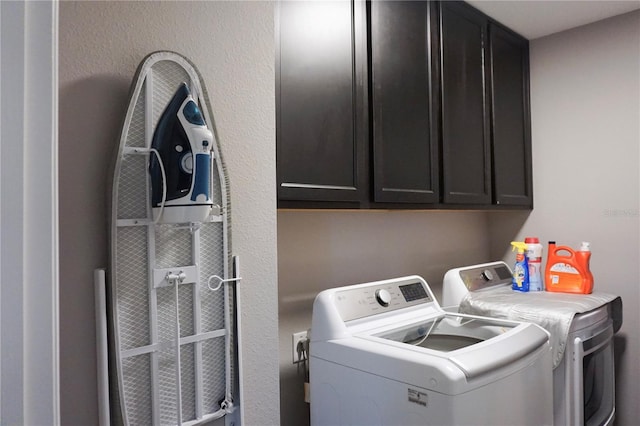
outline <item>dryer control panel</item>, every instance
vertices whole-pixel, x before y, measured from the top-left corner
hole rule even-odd
[[[460,269],[459,274],[461,279],[469,291],[476,291],[495,286],[511,283],[512,275],[508,267],[503,264],[497,263],[492,265],[487,265],[466,269]]]
[[[405,279],[381,281],[369,284],[346,287],[335,291],[333,301],[343,321],[347,321],[427,303],[434,303],[434,298],[426,283],[420,277],[410,277]]]

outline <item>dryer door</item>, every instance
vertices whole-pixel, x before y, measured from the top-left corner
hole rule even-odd
[[[573,352],[571,373],[568,378],[576,386],[571,386],[573,414],[572,424],[587,425],[601,425],[610,424],[613,419],[615,403],[614,392],[615,392],[614,375],[613,342],[613,332],[611,321],[608,321],[606,326],[584,340],[577,336],[573,342]]]

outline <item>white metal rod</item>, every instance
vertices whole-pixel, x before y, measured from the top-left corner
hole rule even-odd
[[[108,363],[107,321],[106,281],[104,269],[95,269],[94,274],[95,320],[96,328],[97,352],[97,382],[99,417],[99,426],[110,426],[109,382]]]
[[[204,411],[203,398],[203,372],[202,343],[199,341],[194,344],[194,353],[195,363],[194,367],[195,379],[195,411],[196,419],[200,419],[203,415]],[[194,335],[198,335],[202,332],[201,294],[200,289],[201,285],[200,278],[200,274],[198,274],[198,278],[193,288],[193,307],[194,329]],[[200,228],[196,228],[192,234],[192,263],[196,265],[201,265]]]
[[[154,352],[161,351],[172,348],[174,343],[167,341],[154,344],[142,346],[121,351],[121,358],[124,359],[145,354],[149,354]],[[194,343],[202,342],[209,339],[218,338],[225,335],[226,331],[225,328],[213,331],[190,336],[185,336],[180,338],[180,342],[181,346]]]
[[[158,343],[158,327],[157,294],[153,281],[153,271],[156,265],[155,258],[155,227],[152,221],[153,217],[150,197],[147,197],[147,217],[149,221],[147,228],[147,236],[148,282],[149,329],[151,344]],[[145,81],[145,146],[150,149],[154,130],[153,115],[153,70],[151,67]],[[154,352],[150,354],[151,374],[152,423],[155,425],[160,424],[159,367],[158,354]],[[151,188],[150,176],[146,172],[146,194],[150,194]]]
[[[147,227],[147,239],[148,243],[147,247],[148,253],[149,272],[148,293],[149,319],[149,325],[150,341],[152,345],[159,343],[158,330],[157,291],[153,285],[153,271],[155,264],[155,228],[152,224]],[[154,425],[160,424],[160,405],[159,382],[159,361],[157,352],[150,353],[151,375],[152,420]]]
[[[203,425],[208,424],[214,420],[224,417],[227,413],[224,409],[220,409],[215,412],[205,415],[201,418],[195,420],[184,422],[182,426],[190,426]]]
[[[236,331],[235,340],[236,338],[236,374],[238,378],[238,388],[237,393],[239,401],[236,401],[235,405],[239,407],[239,424],[243,426],[245,417],[244,414],[243,381],[242,346],[241,333],[241,291],[242,287],[236,281],[235,292],[235,309]],[[234,277],[241,277],[239,256],[233,256],[233,271]]]
[[[182,403],[181,380],[181,374],[180,333],[179,310],[179,280],[174,278],[175,298],[175,342],[176,354],[175,358],[176,366],[176,395],[177,399],[176,403],[177,421],[177,425],[182,425]]]
[[[232,352],[231,337],[231,333],[233,324],[230,318],[231,312],[229,298],[229,292],[230,282],[224,282],[224,320],[226,332],[225,337],[225,374],[226,399],[230,401],[232,400],[231,389],[232,384],[231,363]]]

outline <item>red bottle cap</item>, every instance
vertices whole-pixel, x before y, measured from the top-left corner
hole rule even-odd
[[[525,239],[525,243],[530,244],[532,244],[539,243],[539,239],[536,237],[526,237]]]

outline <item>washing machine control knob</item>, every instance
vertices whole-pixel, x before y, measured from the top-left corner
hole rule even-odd
[[[493,280],[493,275],[490,270],[486,269],[488,270],[486,270],[482,272],[482,276],[485,281],[489,281]]]
[[[375,294],[377,302],[384,307],[388,307],[391,300],[391,295],[389,291],[385,289],[378,289]]]

